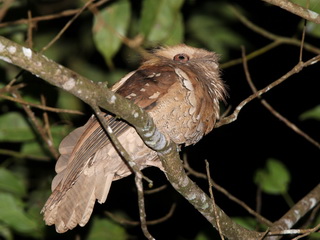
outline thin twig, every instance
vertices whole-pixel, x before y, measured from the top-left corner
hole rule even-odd
[[[320,225],[319,223],[316,227],[309,229],[288,229],[277,231],[269,231],[267,235],[267,236],[290,235],[296,235],[303,234],[292,239],[293,240],[297,240],[309,235],[312,233],[316,232],[320,229]]]
[[[267,46],[261,47],[261,48],[254,51],[247,55],[247,59],[250,60],[254,59],[255,57],[260,56],[265,53],[274,48],[280,45],[282,43],[279,41],[275,41],[271,43],[266,45]],[[220,68],[225,69],[238,64],[242,63],[242,58],[238,58],[227,62],[220,64]],[[320,54],[320,51],[319,52]]]
[[[62,28],[56,36],[44,47],[42,49],[40,52],[44,52],[45,51],[55,43],[69,27],[80,15],[94,0],[89,0],[83,7],[79,9],[77,13],[73,16],[71,20],[68,21],[66,25]]]
[[[34,112],[32,111],[28,105],[24,104],[22,104],[22,106],[24,110],[27,114],[32,124],[38,132],[43,141],[45,142],[48,148],[48,149],[54,158],[57,159],[59,155],[58,151],[57,151],[53,145],[53,143],[48,137],[46,134],[46,132],[39,122],[35,116]],[[19,92],[17,91],[13,91],[15,92],[12,92],[13,97],[17,99],[21,99],[22,98]]]
[[[92,108],[101,125],[111,140],[112,143],[117,151],[127,164],[127,166],[131,169],[134,174],[139,173],[142,177],[144,179],[148,182],[149,186],[153,186],[153,181],[143,175],[139,168],[139,167],[131,157],[119,141],[117,137],[115,135],[112,129],[108,124],[104,116],[106,114],[102,112],[101,111],[98,106],[94,105],[91,105]]]
[[[114,221],[120,224],[124,224],[133,226],[137,226],[142,222],[138,221],[135,221],[129,220],[114,214],[110,212],[107,211],[104,213]],[[175,202],[171,207],[168,213],[164,216],[160,218],[153,220],[146,221],[146,224],[149,225],[155,225],[166,221],[170,218],[171,218],[175,210],[176,206]]]
[[[320,61],[320,55],[318,55],[314,57],[305,62],[300,62],[296,65],[288,72],[281,77],[270,84],[268,85],[264,88],[251,95],[245,99],[239,104],[231,115],[220,120],[215,126],[216,127],[220,127],[226,124],[228,124],[236,120],[238,116],[239,113],[245,105],[254,99],[269,91],[270,90],[281,83],[286,80],[293,75],[299,72],[304,68],[314,64]]]
[[[93,110],[101,125],[106,132],[115,148],[120,155],[127,164],[127,165],[135,175],[135,181],[137,189],[138,195],[138,200],[139,212],[141,224],[141,229],[148,240],[154,239],[147,229],[145,208],[144,199],[143,189],[142,178],[144,179],[152,186],[153,182],[148,178],[142,174],[138,165],[134,161],[119,141],[115,135],[112,128],[108,124],[104,116],[105,114],[100,110],[98,106],[91,104]]]
[[[45,132],[46,130],[46,135],[47,135],[50,141],[48,142],[53,143],[53,139],[51,131],[49,117],[48,118],[48,114],[45,110],[42,115],[43,115],[44,126]],[[46,104],[46,100],[44,96],[44,95],[41,94],[41,102],[44,107]]]
[[[5,93],[11,93],[11,92],[22,88],[26,86],[26,84],[22,83],[21,83],[14,85],[13,85],[16,80],[16,78],[15,78],[9,82],[5,87],[1,88],[0,89],[0,94]]]
[[[138,199],[139,213],[141,225],[141,228],[143,232],[145,237],[150,240],[154,240],[155,239],[150,233],[148,230],[146,221],[146,217],[145,206],[143,189],[142,176],[139,172],[136,172],[135,175],[135,181],[138,194]]]
[[[220,224],[220,220],[219,215],[217,210],[215,201],[212,189],[213,185],[212,184],[210,172],[209,162],[206,159],[205,161],[206,167],[206,171],[208,180],[209,188],[210,197],[212,200],[213,208],[215,212],[216,217],[215,221],[216,221],[217,228],[221,239],[224,240],[224,237],[221,228]]]
[[[256,217],[259,221],[260,222],[267,225],[267,226],[271,226],[272,224],[272,222],[271,222],[259,214],[251,208],[244,202],[240,200],[227,191],[226,189],[219,185],[211,178],[210,183],[211,181],[211,184],[214,188],[222,193],[226,196],[232,201],[233,201],[245,209],[252,215]],[[184,168],[191,174],[199,178],[207,179],[207,175],[204,174],[196,171],[189,166],[188,161],[184,161]]]
[[[300,51],[299,58],[299,62],[303,61],[303,52],[304,46],[303,48],[305,41],[306,25],[306,20],[303,27],[301,42]]]
[[[14,1],[15,0],[4,0],[2,6],[1,4],[0,13],[0,23],[6,14],[11,5]]]
[[[252,22],[243,15],[234,7],[230,5],[230,9],[241,22],[248,28],[262,36],[266,37],[266,38],[271,40],[276,41],[280,44],[288,44],[293,45],[299,47],[301,46],[301,40],[293,37],[288,38],[288,37],[277,35],[267,31],[267,30],[258,26]],[[308,43],[304,43],[304,49],[308,51],[312,52],[316,54],[320,54],[320,49]]]
[[[298,134],[317,147],[320,148],[320,143],[315,140],[296,126],[296,125],[291,122],[277,111],[265,100],[258,96],[259,99],[263,106],[267,108],[272,114],[284,123],[291,129]],[[255,95],[256,92],[257,94],[257,90],[253,83],[250,75],[248,66],[245,53],[245,49],[243,47],[242,49],[243,64],[245,75],[250,87]]]
[[[28,25],[27,38],[26,42],[28,47],[31,48],[33,47],[33,38],[32,29],[34,28],[34,24],[32,22],[32,13],[29,9],[28,11]]]
[[[7,155],[15,158],[24,159],[29,159],[39,161],[49,161],[50,159],[49,157],[45,156],[39,156],[27,154],[6,149],[0,149],[0,155]]]
[[[306,231],[305,233],[301,235],[296,237],[297,238],[291,239],[293,240],[297,240],[307,236],[311,234],[311,233],[318,232],[319,232],[320,226],[320,224],[317,225],[317,226],[311,229],[304,230]]]
[[[77,14],[81,8],[76,9],[68,10],[67,10],[57,13],[50,15],[40,16],[32,18],[32,23],[36,23],[38,22],[51,20],[59,18],[71,16]],[[0,23],[0,28],[3,27],[12,25],[23,24],[28,24],[29,22],[28,18],[24,19],[21,19],[9,22]],[[98,7],[111,0],[102,0],[96,3],[92,3],[97,7]]]
[[[165,184],[161,186],[160,187],[148,190],[145,190],[144,193],[147,194],[153,194],[161,191],[167,188],[168,186],[169,185]]]
[[[30,107],[34,107],[42,110],[47,111],[58,113],[65,113],[72,114],[83,115],[83,113],[79,111],[75,110],[64,109],[56,108],[45,106],[38,104],[32,103],[19,98],[15,98],[1,94],[0,93],[0,98],[1,98],[18,103],[30,106]],[[14,88],[13,90],[15,90]]]

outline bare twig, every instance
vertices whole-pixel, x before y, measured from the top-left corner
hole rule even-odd
[[[45,156],[39,156],[27,154],[6,149],[0,149],[0,155],[6,155],[11,156],[15,158],[24,159],[29,159],[39,161],[49,161],[50,159],[49,157]]]
[[[209,162],[206,160],[205,159],[206,166],[206,170],[207,176],[209,187],[210,198],[212,199],[212,202],[216,217],[216,222],[218,231],[221,239],[224,240],[224,237],[221,228],[220,224],[220,220],[216,206],[216,205],[212,189],[213,185],[212,184],[210,172]]]
[[[26,42],[28,47],[31,48],[33,47],[33,36],[32,31],[34,27],[35,24],[32,23],[32,13],[29,9],[28,14],[28,25],[27,38]]]
[[[309,229],[289,229],[277,231],[268,231],[267,237],[268,236],[276,236],[293,235],[301,235],[291,239],[293,240],[297,240],[301,238],[305,237],[311,234],[312,233],[316,232],[320,229],[320,225],[319,223],[316,227]]]
[[[81,8],[77,8],[79,9],[66,10],[59,13],[54,14],[50,15],[40,16],[32,18],[32,23],[36,23],[38,22],[51,20],[59,18],[71,16],[77,14]],[[29,23],[29,19],[28,18],[26,19],[22,19],[9,22],[0,23],[0,28],[3,27],[12,25],[23,24],[27,24]],[[104,4],[110,0],[102,0],[95,3],[93,4],[97,7],[98,7]]]
[[[125,224],[133,226],[136,226],[142,223],[139,221],[132,221],[118,216],[110,212],[106,211],[105,214],[109,217],[116,222],[121,224]],[[167,221],[173,214],[175,210],[176,206],[176,204],[172,204],[172,205],[168,213],[164,216],[160,218],[153,220],[146,221],[146,224],[149,225],[154,225]]]
[[[104,116],[106,114],[102,112],[101,111],[98,106],[94,104],[90,104],[93,110],[101,125],[109,137],[112,143],[119,154],[127,164],[127,166],[131,169],[133,173],[137,174],[147,181],[152,188],[153,182],[153,181],[143,175],[139,168],[139,167],[131,157],[126,150],[119,141],[115,134],[114,134],[113,130],[108,124]]]
[[[320,143],[315,140],[296,126],[296,125],[291,122],[277,111],[265,100],[260,98],[260,96],[258,96],[263,106],[264,106],[276,117],[284,123],[291,129],[298,134],[303,137],[308,141],[317,147],[320,148]],[[243,65],[247,81],[248,81],[249,85],[253,92],[253,93],[257,93],[257,90],[252,81],[249,71],[244,48],[242,48]]]
[[[317,225],[317,226],[311,229],[302,230],[301,228],[302,232],[301,233],[303,233],[302,235],[298,236],[297,237],[292,239],[293,240],[297,240],[307,236],[311,234],[311,233],[318,232],[319,232],[320,228],[320,224]],[[303,232],[304,230],[306,232],[304,233]]]
[[[41,52],[43,52],[45,51],[55,43],[62,35],[68,28],[80,15],[94,0],[88,0],[90,1],[86,2],[84,6],[78,10],[78,11],[72,18],[72,19],[67,22],[67,23],[60,31],[46,46],[42,48]]]
[[[299,47],[301,46],[301,40],[296,38],[290,37],[290,38],[278,35],[271,33],[264,29],[258,26],[252,22],[243,15],[234,7],[230,5],[230,9],[241,22],[247,27],[258,34],[267,38],[274,41],[278,42],[278,44],[288,44],[293,45]],[[316,54],[320,54],[320,49],[308,43],[304,43],[303,46],[305,50],[312,52]]]
[[[141,228],[146,238],[150,240],[154,240],[155,239],[150,233],[148,230],[146,221],[146,217],[145,206],[143,190],[142,175],[138,172],[136,172],[135,175],[135,181],[137,189],[138,195],[139,217],[140,215]]]
[[[144,193],[147,194],[153,194],[161,191],[167,188],[167,184],[165,184],[161,186],[160,187],[148,190],[145,190]]]
[[[58,151],[55,148],[52,141],[51,140],[47,135],[45,130],[41,125],[35,116],[34,112],[32,111],[28,105],[24,104],[22,104],[22,106],[24,110],[27,114],[32,124],[38,132],[43,141],[45,142],[48,149],[52,155],[53,157],[57,159],[59,155]],[[23,99],[18,91],[13,91],[15,92],[12,92],[13,97],[17,99]]]
[[[8,83],[5,87],[1,88],[0,89],[0,94],[5,93],[10,93],[14,91],[22,88],[26,86],[26,84],[22,83],[21,83],[14,85],[13,85],[16,80],[16,78],[13,79],[13,80]]]
[[[254,51],[247,55],[247,60],[249,60],[254,59],[254,58],[263,54],[276,47],[280,45],[282,43],[279,41],[275,41],[259,49]],[[242,63],[242,58],[238,58],[221,64],[220,67],[223,69],[228,68],[235,65]],[[319,52],[320,54],[320,51]]]
[[[251,208],[244,202],[240,200],[227,191],[226,189],[219,185],[212,179],[210,181],[212,186],[217,190],[224,194],[226,196],[232,201],[233,201],[245,209],[251,214],[256,217],[258,221],[262,223],[268,225],[266,226],[271,226],[272,224],[272,222],[271,222],[259,214]],[[191,174],[199,178],[207,179],[207,175],[206,175],[202,173],[198,172],[191,168],[187,161],[184,161],[184,168]]]
[[[277,6],[290,12],[307,20],[315,23],[320,24],[320,16],[319,14],[315,12],[305,8],[299,5],[287,0],[262,0],[273,5]]]
[[[318,55],[314,57],[305,62],[300,62],[296,65],[288,72],[281,77],[270,84],[268,85],[264,88],[251,95],[244,100],[239,104],[231,115],[220,120],[215,126],[215,127],[219,127],[232,122],[236,120],[238,116],[239,113],[245,105],[254,99],[258,97],[272,89],[274,87],[278,85],[293,75],[299,72],[304,68],[314,64],[320,61],[320,55]]]
[[[42,115],[43,115],[44,129],[46,131],[46,135],[47,135],[51,143],[53,143],[53,139],[51,131],[49,119],[48,114],[45,110]],[[41,94],[41,102],[44,107],[46,104],[46,100],[44,96],[44,95]]]
[[[0,13],[0,23],[4,17],[5,16],[7,11],[10,8],[11,4],[15,1],[13,0],[4,0],[2,6],[1,4]]]
[[[79,111],[75,110],[71,110],[65,109],[55,108],[42,105],[29,102],[19,98],[15,98],[1,94],[0,93],[0,98],[1,98],[18,103],[30,106],[30,107],[34,107],[42,110],[47,111],[58,113],[65,113],[72,114],[83,115],[83,113]]]

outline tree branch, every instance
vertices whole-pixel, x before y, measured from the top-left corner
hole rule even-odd
[[[30,72],[51,84],[60,88],[76,96],[91,106],[99,106],[120,117],[135,127],[137,131],[146,144],[157,152],[159,157],[162,162],[166,176],[174,188],[186,199],[216,228],[216,218],[215,211],[212,205],[212,199],[205,193],[192,181],[189,178],[185,172],[177,150],[177,145],[168,139],[158,131],[151,117],[139,107],[130,101],[114,93],[102,84],[96,84],[71,70],[64,67],[35,52],[28,48],[23,47],[5,38],[0,36],[0,59],[18,66]],[[221,232],[229,239],[257,239],[262,236],[262,233],[248,230],[240,226],[234,222],[216,205],[215,207],[218,214],[221,225]]]
[[[269,229],[270,234],[272,234],[272,232],[275,232],[292,228],[303,216],[317,205],[320,201],[320,184],[319,184],[311,191],[297,203],[283,216],[278,220],[279,221],[274,222],[273,226]],[[279,236],[271,236],[267,238],[265,239],[267,240],[276,240],[280,238]]]
[[[318,55],[314,57],[305,62],[300,62],[296,65],[288,72],[281,77],[265,87],[264,88],[257,91],[242,101],[235,109],[233,113],[226,117],[225,117],[218,122],[215,126],[216,127],[220,127],[226,124],[228,124],[236,120],[238,116],[238,115],[244,106],[251,101],[272,89],[274,87],[278,85],[293,75],[299,72],[304,68],[308,66],[312,65],[320,61],[320,55]]]
[[[315,12],[305,8],[297,4],[291,2],[287,0],[262,0],[273,5],[277,6],[290,12],[307,20],[315,23],[320,24],[320,16],[319,14]]]

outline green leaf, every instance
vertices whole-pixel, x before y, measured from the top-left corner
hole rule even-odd
[[[26,187],[22,179],[8,170],[4,168],[0,168],[0,192],[6,192],[14,194],[18,196],[25,196],[26,192]]]
[[[53,144],[57,149],[59,146],[59,145],[64,137],[69,134],[72,130],[71,126],[67,125],[54,125],[49,129],[51,129],[51,133],[53,138]]]
[[[15,142],[21,142],[35,139],[35,135],[34,133],[25,119],[20,113],[16,112],[12,112],[4,114],[0,117],[0,141]]]
[[[232,221],[233,220],[240,225],[250,230],[255,230],[257,226],[257,222],[256,219],[255,219],[251,217],[232,217]]]
[[[301,114],[299,118],[301,119],[299,120],[303,120],[312,119],[320,121],[320,105],[317,106]]]
[[[307,6],[307,2],[309,2],[309,7],[308,9],[318,13],[320,13],[320,7],[319,0],[307,0],[309,1],[303,0],[290,0],[290,1],[299,5],[306,8]]]
[[[47,156],[47,154],[44,150],[40,143],[36,141],[31,141],[33,142],[26,142],[23,144],[20,152],[23,154],[30,156]]]
[[[90,240],[102,240],[100,239],[109,240],[118,240],[127,239],[127,235],[125,229],[120,225],[116,224],[113,222],[107,219],[102,219],[95,217],[93,220],[93,224],[91,230],[87,239]]]
[[[180,9],[183,4],[184,0],[144,0],[142,4],[142,9],[140,23],[140,32],[145,36],[146,40],[152,43],[159,43],[172,44],[177,43],[182,41],[183,37],[183,25],[182,16],[180,12]]]
[[[195,238],[195,240],[209,240],[210,238],[205,234],[207,233],[201,232],[200,233],[199,232]]]
[[[121,44],[121,40],[118,34],[125,37],[130,21],[130,2],[127,0],[121,0],[115,2],[99,12],[101,14],[97,14],[94,19],[93,32],[94,41],[96,46],[99,51],[104,57],[106,62],[109,67],[113,67],[112,59],[117,52],[120,48]]]
[[[176,19],[175,23],[174,24],[171,32],[168,36],[164,43],[168,45],[173,45],[178,44],[184,41],[184,27],[183,18],[181,13],[178,13]]]
[[[255,174],[254,178],[254,182],[265,192],[269,194],[282,194],[287,193],[290,180],[290,174],[284,164],[279,161],[271,158],[267,160],[266,167],[263,169],[258,169]]]
[[[27,155],[31,157],[48,157],[48,153],[49,152],[45,151],[45,147],[38,141],[35,140],[33,141],[24,142],[22,146],[20,151],[23,155]],[[71,126],[67,125],[52,125],[50,128],[52,137],[53,139],[53,145],[57,150],[59,146],[59,145],[64,137],[69,134],[72,130]]]
[[[320,7],[319,0],[308,0],[310,1],[303,0],[291,0],[291,2],[295,3],[301,6],[306,8],[307,6],[307,2],[309,2],[308,7],[309,5],[308,9],[318,14],[320,14]],[[306,26],[306,30],[307,34],[308,34],[315,37],[320,38],[320,25],[310,21],[308,21]],[[302,19],[300,26],[299,24],[300,29],[303,29],[305,23]]]
[[[7,225],[0,222],[0,239],[11,240],[15,239],[13,237],[13,235],[10,229]]]
[[[214,50],[220,54],[226,59],[231,48],[239,48],[237,47],[245,42],[239,33],[225,24],[225,21],[217,17],[210,15],[204,15],[200,13],[198,14],[194,14],[189,20],[187,26],[189,33],[192,37],[193,41],[200,43],[206,48]],[[217,4],[212,4],[212,6],[217,6]]]
[[[23,204],[21,200],[12,196],[11,194],[5,193],[1,193],[0,198],[0,222],[2,222],[6,224],[15,231],[21,234],[29,235],[31,236],[35,236],[38,234],[37,227],[38,229],[36,222],[34,221],[27,215],[23,209]]]

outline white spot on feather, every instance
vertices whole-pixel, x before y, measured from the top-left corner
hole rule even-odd
[[[107,128],[108,133],[111,133],[112,135],[113,131],[112,128],[109,126]]]
[[[148,98],[150,99],[155,99],[159,97],[160,93],[161,92],[156,91],[158,92],[156,92],[152,95]]]

